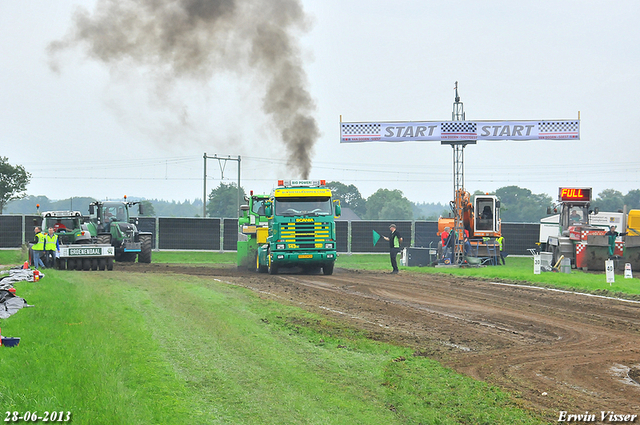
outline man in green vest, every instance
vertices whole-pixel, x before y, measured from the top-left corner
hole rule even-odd
[[[49,227],[48,232],[45,236],[45,246],[44,248],[46,257],[45,261],[47,267],[52,267],[55,263],[56,254],[59,253],[59,248],[58,235],[55,234],[53,227]]]
[[[46,268],[40,256],[44,255],[45,241],[45,235],[41,231],[41,227],[35,227],[34,231],[35,231],[34,245],[32,247],[33,264],[36,269],[41,268]]]
[[[506,265],[505,258],[503,250],[504,246],[504,238],[501,234],[501,236],[496,239],[496,240],[498,243],[500,251],[500,256],[502,263],[502,265]]]

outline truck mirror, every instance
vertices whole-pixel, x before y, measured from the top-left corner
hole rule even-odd
[[[89,205],[89,212],[92,216],[93,215],[95,211],[94,206],[95,205]]]
[[[139,204],[138,205],[139,215],[144,215],[144,211],[143,204],[141,203]]]
[[[267,217],[271,217],[272,215],[272,205],[271,201],[265,201],[264,204],[264,210],[265,214]]]
[[[335,205],[335,215],[336,217],[340,217],[341,213],[341,205],[338,200],[336,200],[334,201]]]
[[[553,214],[553,210],[552,207],[547,207],[547,214],[549,215]]]
[[[500,207],[500,201],[498,200],[497,199],[495,205],[496,209],[499,209]]]
[[[599,212],[599,207],[595,207],[594,210],[594,214],[596,214],[596,216]]]

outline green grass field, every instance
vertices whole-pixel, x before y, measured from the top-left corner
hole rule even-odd
[[[455,373],[405,347],[374,342],[366,333],[345,327],[296,308],[257,298],[251,291],[205,277],[116,272],[81,272],[48,270],[40,283],[20,282],[15,285],[18,294],[34,306],[1,321],[2,335],[22,337],[18,348],[0,348],[0,365],[4,374],[0,384],[0,403],[6,412],[71,412],[74,424],[396,424],[490,424],[543,423],[530,412],[521,409],[514,396]],[[403,268],[401,272],[462,274],[492,279],[525,280],[535,284],[573,287],[591,291],[610,290],[638,294],[638,279],[616,278],[616,284],[607,289],[603,274],[574,273],[547,273],[534,277],[530,258],[508,258],[508,266],[467,269]],[[154,252],[154,262],[212,263],[235,267],[235,255],[215,253]],[[342,255],[337,267],[364,269],[388,269],[388,255]],[[1,250],[0,264],[19,264],[25,260],[21,251]]]

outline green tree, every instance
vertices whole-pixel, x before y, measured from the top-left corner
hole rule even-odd
[[[625,202],[624,197],[621,192],[613,189],[606,189],[599,193],[597,198],[592,202],[591,207],[594,208],[598,207],[600,211],[612,212],[621,211],[623,208]]]
[[[409,200],[404,197],[402,191],[398,190],[379,189],[366,200],[366,214],[365,218],[371,220],[413,220],[413,205]]]
[[[640,189],[636,189],[629,191],[624,197],[624,204],[627,205],[629,209],[640,209]]]
[[[532,223],[539,222],[540,219],[546,216],[546,208],[552,204],[552,198],[546,194],[534,194],[528,189],[515,186],[508,186],[497,189],[496,193],[501,203],[500,214],[503,222],[527,222]]]
[[[346,185],[340,182],[333,181],[327,183],[327,187],[331,189],[333,197],[340,200],[342,208],[349,208],[356,214],[361,217],[366,213],[366,200],[361,195],[356,186],[352,185]]]
[[[226,184],[221,182],[217,188],[212,190],[208,197],[207,212],[207,217],[236,218],[238,217],[238,204],[237,206],[238,194],[237,185],[234,183]],[[244,199],[245,193],[241,187],[240,192],[241,199]]]
[[[144,200],[140,201],[140,206],[142,206],[143,212],[145,214],[141,214],[142,216],[151,217],[155,217],[156,215],[155,209],[153,204],[151,201],[147,200]]]
[[[0,213],[1,215],[7,203],[13,200],[24,198],[26,195],[26,188],[31,178],[31,174],[26,171],[24,167],[19,165],[15,166],[8,163],[8,157],[0,157]]]

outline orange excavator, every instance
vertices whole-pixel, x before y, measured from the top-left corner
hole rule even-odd
[[[496,238],[501,237],[500,202],[496,195],[482,194],[473,195],[473,200],[468,192],[463,189],[458,189],[455,193],[455,200],[450,203],[452,212],[449,217],[443,217],[438,220],[438,236],[442,236],[443,232],[449,233],[449,237],[439,243],[439,257],[445,264],[456,263],[455,259],[465,257],[479,259],[475,263],[490,263],[495,264],[500,253]]]

